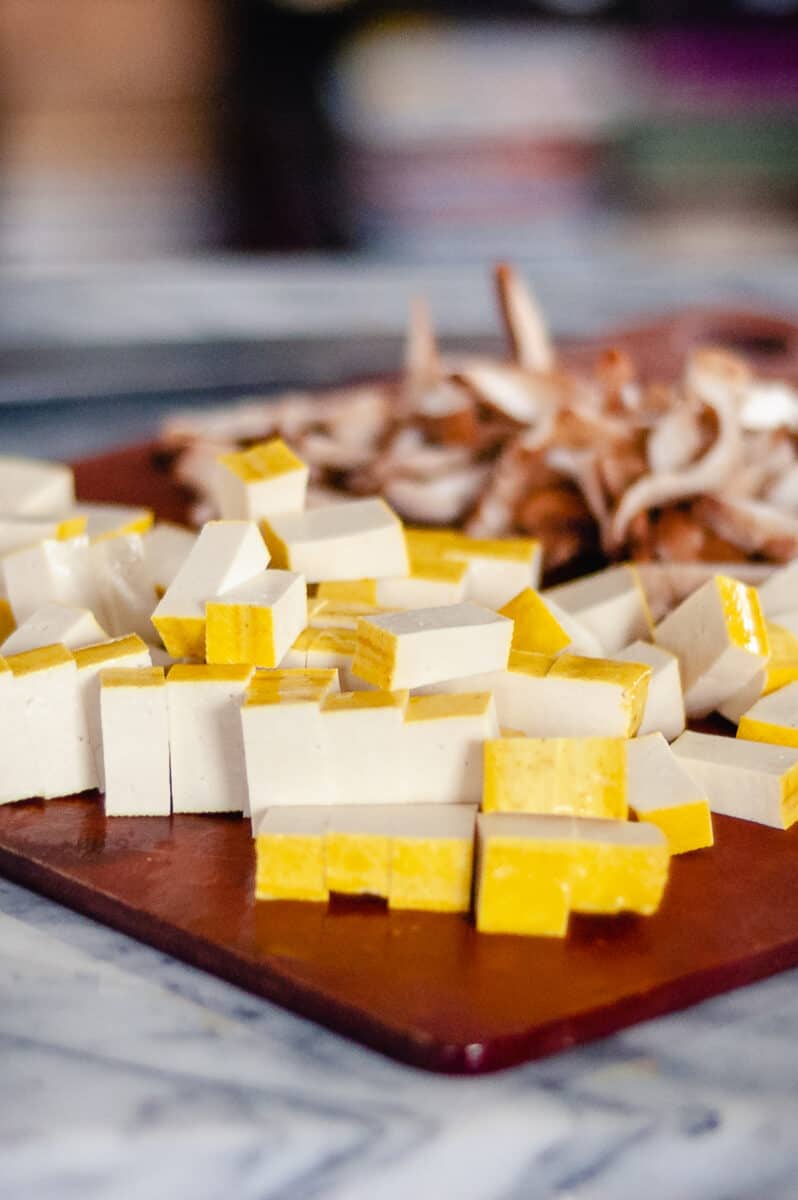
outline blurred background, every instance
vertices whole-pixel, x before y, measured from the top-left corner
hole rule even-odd
[[[396,366],[409,297],[427,293],[441,332],[469,339],[495,335],[497,322],[487,269],[497,258],[511,259],[528,274],[557,333],[589,334],[654,313],[695,304],[735,304],[781,311],[798,310],[798,0],[595,0],[384,2],[373,0],[0,0],[0,444],[23,445],[12,405],[120,396],[114,411],[85,408],[81,424],[63,424],[64,409],[52,409],[46,445],[60,420],[60,453],[74,453],[153,428],[155,410],[123,398],[326,382]],[[45,434],[29,414],[24,445]]]
[[[576,256],[630,237],[664,254],[794,251],[798,238],[798,0],[680,1],[547,0],[543,3],[440,2],[411,6],[361,0],[0,0],[0,263],[30,265],[226,250],[265,251],[347,250],[400,258],[463,260],[500,255]]]

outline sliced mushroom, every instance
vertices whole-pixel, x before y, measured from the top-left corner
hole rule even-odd
[[[500,264],[494,273],[500,308],[516,362],[521,366],[532,371],[548,371],[553,367],[555,360],[554,351],[542,313],[532,295],[513,269],[508,264]]]

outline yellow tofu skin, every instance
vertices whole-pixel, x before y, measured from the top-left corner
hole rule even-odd
[[[744,740],[780,745],[798,748],[798,728],[793,727],[754,718],[744,714],[740,719],[737,730],[737,737]]]
[[[10,604],[5,598],[0,598],[0,643],[4,642],[16,629],[16,624]]]
[[[503,738],[486,741],[484,749],[483,810],[599,817],[624,820],[628,816],[626,749],[625,739],[608,737],[566,737],[562,738]]]
[[[153,617],[152,622],[156,629],[167,652],[174,658],[191,658],[204,661],[205,654],[206,622],[204,618],[194,617]]]
[[[101,682],[103,688],[138,688],[163,687],[167,683],[163,667],[141,668],[107,668],[101,672]]]
[[[563,654],[555,660],[548,674],[553,677],[577,679],[589,683],[610,683],[621,687],[623,695],[622,702],[628,717],[627,737],[636,735],[642,721],[652,672],[651,668],[644,664]]]
[[[318,584],[317,591],[317,596],[340,605],[361,604],[377,609],[377,585],[375,579],[363,579],[348,581],[323,581]]]
[[[196,663],[198,664],[175,664],[169,669],[168,678],[169,683],[193,684],[211,682],[225,682],[240,683],[247,682],[252,674],[252,667],[244,664],[229,665]]]
[[[326,882],[325,855],[325,838],[320,834],[278,834],[260,835],[255,838],[256,860],[255,896],[257,900],[279,900],[328,901],[329,892]]]
[[[66,540],[83,535],[86,529],[87,519],[86,515],[77,515],[60,520],[56,527],[55,536],[57,540]]]
[[[669,852],[672,856],[710,847],[714,844],[714,839],[711,810],[707,801],[689,803],[651,810],[638,814],[638,819],[655,825],[663,832],[667,840]]]
[[[670,857],[667,845],[655,846],[618,847],[609,845],[582,843],[571,849],[569,880],[571,911],[598,914],[610,914],[627,911],[650,916],[659,906],[667,879]]]
[[[358,623],[352,668],[353,672],[360,678],[382,690],[391,690],[396,673],[396,664],[398,645],[398,638],[393,632],[381,628],[362,618]]]
[[[762,695],[767,695],[792,682],[798,681],[798,638],[776,622],[765,621],[770,653],[765,683]]]
[[[561,863],[555,860],[549,862],[537,852],[534,846],[517,839],[493,837],[486,844],[480,857],[476,898],[476,925],[479,932],[562,938],[567,934],[569,915],[569,891]]]
[[[454,719],[483,716],[489,709],[492,698],[492,692],[481,693],[434,694],[411,697],[408,701],[405,718],[406,722]]]
[[[715,580],[728,636],[733,645],[750,653],[767,658],[769,653],[767,630],[756,589],[745,585],[727,576],[717,575]]]
[[[326,872],[326,881],[329,891],[337,893],[370,895],[387,899],[389,894],[391,867],[391,842],[387,836],[371,834],[328,831],[325,836]]]
[[[322,708],[324,712],[367,710],[390,707],[405,709],[408,702],[408,693],[405,689],[395,692],[367,691],[339,692],[328,695],[323,701]]]
[[[249,707],[298,703],[315,703],[319,706],[334,684],[338,673],[333,669],[310,669],[298,668],[290,669],[269,670],[256,673],[250,682],[243,703]]]
[[[473,866],[473,838],[420,838],[397,837],[392,840],[388,902],[390,908],[420,910],[438,912],[468,912],[470,907]]]
[[[72,652],[79,670],[123,657],[135,655],[147,651],[147,646],[141,638],[134,634],[79,648]]]
[[[514,621],[512,644],[512,650],[536,652],[552,656],[556,656],[570,644],[571,638],[550,611],[544,600],[536,590],[531,588],[526,588],[501,608],[499,613]]]
[[[259,526],[262,537],[270,553],[270,564],[271,568],[291,569],[289,547],[278,535],[266,519],[262,519]]]
[[[434,563],[442,559],[467,561],[470,557],[491,557],[502,560],[532,563],[539,551],[539,543],[536,539],[513,538],[486,539],[473,537],[453,529],[426,529],[409,527],[405,529],[405,540],[411,564]]]
[[[58,644],[43,647],[8,656],[5,660],[7,666],[15,676],[22,676],[41,671],[45,671],[74,661],[74,655],[62,645]]]
[[[278,666],[275,648],[273,614],[269,607],[261,605],[218,603],[209,600],[206,604],[205,655],[207,663],[218,664],[244,663],[267,668]]]
[[[281,439],[277,438],[256,444],[243,451],[228,453],[218,456],[217,462],[225,467],[238,477],[243,483],[252,483],[304,468],[305,464]]]

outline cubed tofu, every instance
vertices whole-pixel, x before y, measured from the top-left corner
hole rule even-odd
[[[142,538],[142,547],[148,576],[155,591],[155,600],[160,599],[183,565],[196,542],[197,536],[194,531],[172,522],[157,522]]]
[[[611,914],[623,911],[649,915],[658,909],[668,877],[669,855],[665,835],[652,824],[585,818],[485,812],[477,818],[476,922],[480,932],[532,934],[543,936],[565,936],[569,911],[594,914]]]
[[[499,613],[514,621],[512,649],[555,656],[566,651],[577,654],[601,657],[603,653],[599,640],[585,627],[552,600],[546,599],[534,589],[526,588],[501,608]]]
[[[29,759],[29,774],[24,782],[26,791],[15,799],[37,796],[49,798],[78,794],[97,786],[97,778],[83,703],[79,693],[76,662],[73,654],[61,645],[52,645],[10,656],[5,660],[14,677],[14,701],[25,715],[24,753]]]
[[[124,816],[169,816],[171,809],[170,782],[169,727],[165,674],[162,668],[151,667],[130,670],[121,668],[102,670],[100,700],[105,791],[105,813],[107,817]]]
[[[105,618],[102,590],[95,572],[88,537],[82,536],[64,540],[47,540],[9,554],[1,560],[6,592],[18,624],[26,620],[45,604],[57,604],[68,607],[89,609],[104,626]]]
[[[174,813],[248,813],[247,780],[242,738],[240,708],[253,672],[250,666],[192,665],[172,666],[167,677],[167,693],[171,758],[172,804]]]
[[[766,617],[777,618],[782,614],[798,611],[798,559],[775,570],[758,588],[759,599],[762,611]]]
[[[280,666],[285,668],[334,669],[338,673],[341,689],[345,691],[364,690],[367,686],[364,681],[354,675],[352,669],[357,639],[355,631],[347,628],[305,629],[294,642],[281,661]]]
[[[484,746],[484,772],[483,811],[520,812],[624,819],[628,816],[627,789],[626,738],[580,737],[516,738],[489,740]]]
[[[443,556],[446,560],[465,562],[468,568],[465,598],[479,605],[498,610],[526,587],[536,588],[539,584],[542,558],[540,542],[535,539],[521,538],[481,539],[448,530],[448,539],[443,550]]]
[[[304,628],[307,614],[307,593],[304,576],[291,572],[272,569],[262,573],[206,603],[206,629],[205,656],[208,663],[245,663],[264,668],[276,667]]]
[[[381,689],[415,688],[462,675],[503,669],[507,664],[513,629],[511,621],[475,604],[465,603],[441,608],[421,609],[362,619],[358,624],[356,648],[352,668],[355,675]]]
[[[689,717],[702,717],[722,705],[766,668],[769,652],[766,629],[755,589],[728,577],[718,575],[711,579],[685,600],[655,628],[655,642],[677,656],[680,664],[686,712]]]
[[[275,807],[333,803],[335,796],[333,782],[326,769],[326,741],[322,725],[321,702],[338,684],[336,670],[281,669],[256,673],[247,690],[241,709],[241,719],[249,798],[249,810],[255,828],[265,810]]]
[[[705,791],[690,775],[680,759],[675,755],[660,732],[653,733],[627,741],[628,769],[628,794],[630,807],[640,821],[647,821],[659,827],[665,835],[671,855],[713,846],[713,830],[709,801]]]
[[[343,503],[326,505],[300,513],[276,514],[263,521],[261,527],[276,566],[303,573],[309,583],[325,580],[352,580],[388,578],[408,575],[409,566],[401,521],[382,499],[364,499]]]
[[[324,807],[307,805],[292,807],[275,807],[262,811],[253,822],[256,853],[256,871],[255,896],[257,900],[296,900],[326,902],[329,896],[326,878],[325,857],[325,838],[328,810]]]
[[[263,572],[269,564],[269,553],[255,523],[244,521],[214,521],[205,525],[180,569],[152,614],[152,621],[166,649],[175,657],[204,658],[206,626],[205,606],[207,602],[237,587]]]
[[[92,756],[96,773],[96,786],[102,791],[105,787],[104,764],[100,702],[100,677],[103,670],[114,668],[132,670],[149,668],[152,664],[150,650],[136,634],[116,639],[107,639],[75,649],[74,654],[77,670],[78,689],[83,704]]]
[[[543,600],[553,601],[591,631],[598,640],[605,654],[611,656],[631,642],[650,638],[653,625],[645,594],[636,568],[628,563],[600,571],[544,591]]]
[[[47,604],[32,614],[0,645],[0,652],[5,656],[24,652],[55,644],[60,644],[71,650],[104,640],[108,635],[101,627],[92,613],[85,608],[72,608],[61,605]]]
[[[122,535],[146,533],[153,526],[154,516],[153,510],[147,507],[133,506],[111,503],[92,503],[78,502],[63,517],[81,519],[84,523],[84,531],[93,542]]]
[[[148,567],[144,550],[145,539],[138,533],[121,533],[114,536],[100,538],[91,545],[91,564],[102,598],[104,619],[110,634],[116,637],[134,633],[146,640],[154,637],[151,618],[157,601],[157,596]]]
[[[391,811],[392,818],[390,874],[388,900],[389,908],[445,912],[469,912],[471,900],[476,812],[476,804],[428,804],[406,806]]]
[[[696,732],[688,730],[673,743],[672,749],[690,775],[707,794],[712,812],[755,822],[785,830],[798,819],[798,749],[783,746]]]
[[[437,563],[411,564],[409,574],[403,577],[374,580],[377,603],[386,608],[409,609],[419,609],[462,603],[466,598],[469,569],[467,563],[454,561],[442,561]]]
[[[5,660],[0,656],[0,724],[3,730],[3,765],[0,774],[0,805],[36,796],[39,792],[41,784],[37,771],[38,761],[38,748],[35,743],[36,729],[27,721],[27,712],[21,701],[16,677]]]
[[[325,697],[321,704],[322,727],[325,750],[325,774],[332,785],[334,802],[347,805],[370,805],[400,803],[406,799],[405,749],[404,742],[405,713],[408,699],[406,692],[356,691],[333,693]]]
[[[221,455],[217,460],[212,490],[222,518],[259,520],[274,514],[300,512],[305,508],[309,469],[280,438],[275,438],[254,445],[245,450]]]
[[[740,717],[737,733],[737,738],[798,748],[798,682],[794,682],[757,700],[749,710]]]
[[[74,503],[74,477],[70,468],[62,464],[43,460],[4,456],[0,458],[0,513],[6,516],[16,516],[28,518],[49,517],[71,508]]]
[[[480,803],[482,792],[484,742],[498,736],[499,729],[494,701],[490,693],[464,694],[456,695],[432,695],[411,697],[407,705],[403,735],[403,773],[405,778],[406,800],[410,803]]]
[[[682,733],[686,726],[686,719],[679,664],[677,657],[663,648],[644,641],[636,641],[615,654],[615,660],[644,664],[651,668],[647,697],[641,722],[638,731],[639,736],[660,731],[668,741],[672,741]]]
[[[27,548],[45,540],[63,540],[84,534],[86,523],[85,518],[75,517],[29,518],[1,516],[0,521],[0,557],[19,549]]]

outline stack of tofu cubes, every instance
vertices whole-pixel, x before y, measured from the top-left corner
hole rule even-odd
[[[197,533],[153,520],[150,510],[75,503],[71,472],[54,464],[0,459],[0,704],[10,737],[0,776],[0,802],[103,790],[107,816],[241,813],[253,823],[258,899],[326,902],[332,894],[377,896],[393,907],[474,914],[480,931],[562,937],[572,914],[653,913],[660,906],[673,855],[707,849],[713,842],[712,811],[785,829],[798,816],[798,564],[775,571],[759,592],[724,573],[712,574],[655,626],[638,570],[625,564],[540,592],[540,546],[528,539],[479,540],[455,531],[405,529],[384,501],[374,498],[307,507],[308,468],[279,439],[220,457],[215,467],[219,518]],[[738,739],[685,730],[686,719],[717,712],[738,724]]]

